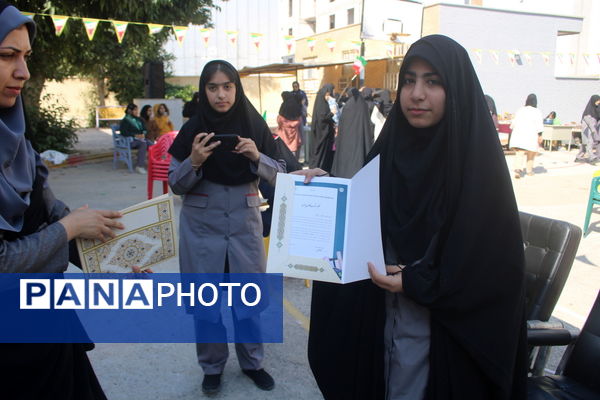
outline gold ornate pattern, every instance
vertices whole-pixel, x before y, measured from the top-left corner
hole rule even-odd
[[[176,239],[174,230],[171,200],[167,200],[151,205],[156,211],[156,222],[120,235],[115,239],[104,243],[96,240],[79,240],[81,258],[84,263],[83,267],[85,272],[129,272],[132,266],[138,266],[144,269],[152,265],[159,263],[176,255]],[[144,206],[128,209],[125,213],[143,210]]]

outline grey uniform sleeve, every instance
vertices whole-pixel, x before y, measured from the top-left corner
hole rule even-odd
[[[275,185],[276,176],[278,172],[285,173],[286,171],[286,163],[282,160],[275,160],[261,153],[258,163],[250,163],[251,171],[257,175],[262,179],[266,181],[273,186]]]
[[[169,185],[174,193],[178,195],[182,195],[187,193],[203,178],[202,167],[196,170],[192,167],[190,159],[186,158],[184,161],[180,161],[173,157],[172,156],[168,174],[169,175],[168,180]]]
[[[583,118],[583,120],[589,128],[594,135],[598,135],[598,128],[596,119],[589,115],[585,115]]]
[[[14,241],[0,240],[0,273],[19,273],[42,272],[52,273],[65,271],[68,263],[68,249],[67,234],[62,224],[56,222],[49,225],[37,232],[23,237]]]

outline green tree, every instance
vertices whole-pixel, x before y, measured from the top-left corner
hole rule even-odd
[[[96,83],[99,104],[103,104],[107,89],[116,93],[118,100],[123,103],[143,95],[142,67],[145,62],[156,61],[164,62],[168,66],[171,57],[161,48],[173,30],[165,27],[159,34],[149,35],[147,25],[129,24],[122,43],[118,43],[113,26],[107,22],[100,22],[93,40],[89,42],[82,20],[70,18],[60,37],[56,36],[54,26],[50,17],[36,15],[35,19],[38,29],[36,39],[33,46],[33,54],[29,62],[31,77],[24,95],[29,106],[39,107],[41,92],[46,80],[62,80],[68,77],[81,76],[90,78]],[[144,23],[185,26],[190,23],[198,25],[210,23],[210,10],[215,7],[212,0],[67,0],[14,0],[13,4],[23,11],[40,13]]]

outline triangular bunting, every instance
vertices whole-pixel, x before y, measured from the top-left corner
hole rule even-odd
[[[209,28],[201,28],[200,31],[201,36],[203,40],[205,47],[208,47],[208,43],[210,36],[211,29]]]
[[[307,44],[311,52],[313,51],[315,46],[316,40],[315,38],[310,37],[308,38],[307,39]]]
[[[591,56],[587,53],[583,53],[585,54],[582,54],[582,56],[587,66],[588,64],[589,66],[589,56]]]
[[[30,18],[31,18],[32,20],[35,15],[35,13],[21,11],[21,14]]]
[[[173,30],[175,34],[177,40],[180,46],[182,46],[187,32],[189,27],[185,26],[173,26]]]
[[[541,53],[542,57],[544,61],[545,65],[549,65],[550,63],[550,54],[547,52],[543,52],[545,53]]]
[[[287,47],[288,54],[291,54],[292,47],[294,42],[294,37],[290,35],[287,35],[283,37],[286,44],[286,49]]]
[[[327,46],[330,50],[332,52],[334,51],[336,43],[337,42],[331,39],[326,39],[326,42]]]
[[[128,24],[128,22],[120,21],[112,21],[117,37],[119,43],[121,43],[125,35]]]
[[[532,59],[531,53],[527,52],[523,52],[523,54],[525,61],[527,65],[531,65],[533,64]]]
[[[252,41],[257,49],[258,50],[259,50],[261,42],[261,39],[263,35],[259,33],[250,33],[250,36]]]
[[[361,41],[352,41],[352,47],[354,51],[359,52],[360,52],[361,47],[362,43]]]
[[[472,53],[473,52],[478,63],[479,64],[483,63],[482,62],[482,53],[481,49],[472,49]]]
[[[158,24],[147,24],[150,36],[151,35],[156,34],[162,31],[164,25]]]
[[[386,46],[385,47],[386,53],[388,57],[393,58],[394,52],[394,44],[388,43],[384,45]]]
[[[489,51],[491,55],[492,59],[497,66],[499,63],[499,54],[497,50],[489,50]]]
[[[569,58],[571,66],[572,65],[574,65],[575,61],[575,53],[569,53]]]
[[[68,16],[55,15],[51,15],[51,18],[54,24],[55,30],[56,35],[59,36],[61,35],[66,24],[69,18]]]
[[[95,34],[99,21],[100,20],[88,18],[82,18],[88,38],[91,42]]]
[[[224,32],[227,34],[227,38],[231,45],[235,45],[237,38],[238,32],[236,31],[232,31],[228,30]]]

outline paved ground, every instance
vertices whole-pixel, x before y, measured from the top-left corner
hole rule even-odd
[[[98,344],[96,350],[90,353],[94,367],[109,398],[134,400],[139,399],[194,399],[203,397],[200,388],[202,374],[194,359],[194,344]],[[273,392],[261,392],[240,372],[233,352],[225,370],[223,390],[213,398],[232,399],[317,399],[322,398],[310,373],[306,357],[307,334],[310,300],[310,292],[299,279],[285,279],[284,344],[266,344],[265,367],[273,374],[277,383]],[[512,180],[520,210],[531,213],[568,221],[579,226],[583,224],[591,176],[599,167],[572,163],[576,150],[569,151],[544,152],[536,161],[536,176]],[[129,173],[122,165],[113,171],[110,160],[51,170],[50,181],[55,193],[72,207],[78,207],[88,203],[90,207],[120,209],[146,199],[146,176]],[[591,233],[581,243],[571,273],[553,315],[573,327],[581,328],[600,287],[600,213],[596,212],[592,217]],[[110,134],[90,130],[82,133],[78,149],[83,152],[91,152],[111,148]],[[559,359],[555,356],[552,361],[551,368]],[[512,164],[512,156],[507,156],[507,163]],[[155,194],[159,193],[159,186],[155,183]]]

